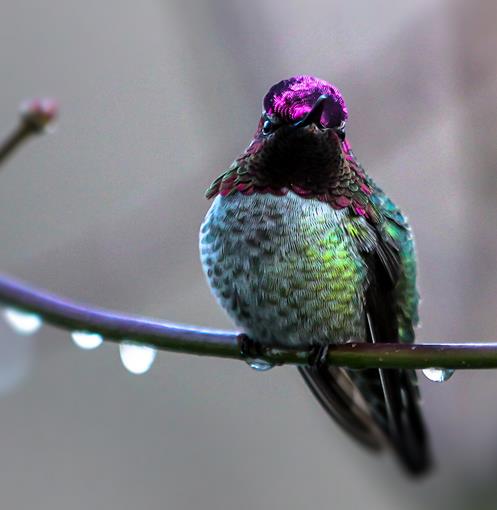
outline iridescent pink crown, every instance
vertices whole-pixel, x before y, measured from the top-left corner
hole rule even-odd
[[[266,95],[263,103],[266,113],[270,115],[276,115],[286,122],[292,123],[301,118],[310,111],[317,100],[321,95],[325,94],[331,97],[333,101],[328,101],[321,117],[321,122],[324,127],[336,127],[347,120],[348,114],[347,108],[344,100],[338,88],[325,81],[312,76],[302,75],[298,75],[282,81],[272,86]]]

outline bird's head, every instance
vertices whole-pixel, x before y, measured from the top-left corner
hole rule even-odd
[[[300,75],[279,82],[270,88],[263,101],[263,112],[253,139],[243,154],[233,163],[229,169],[212,184],[207,193],[208,197],[239,192],[246,194],[259,193],[285,194],[290,190],[304,197],[311,197],[326,201],[336,208],[346,207],[352,204],[354,195],[370,193],[362,171],[355,161],[345,136],[345,126],[348,116],[347,106],[338,88],[325,81],[312,76]]]
[[[259,129],[262,134],[268,136],[276,132],[278,128],[286,126],[296,129],[315,126],[322,131],[333,130],[341,136],[344,131],[345,124],[348,117],[348,112],[343,98],[338,88],[316,77],[302,75],[283,80],[272,86],[264,98],[263,103],[264,109],[261,119]]]

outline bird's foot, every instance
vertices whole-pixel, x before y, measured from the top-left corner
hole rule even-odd
[[[253,340],[244,333],[238,335],[237,339],[241,357],[245,360],[250,360],[258,358],[264,354],[264,350],[261,344]]]
[[[308,357],[308,363],[310,366],[318,368],[322,366],[327,364],[327,360],[329,349],[329,345],[316,345],[312,346]]]

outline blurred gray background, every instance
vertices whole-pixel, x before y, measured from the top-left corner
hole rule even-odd
[[[259,119],[262,97],[270,85],[293,74],[310,73],[338,84],[350,109],[349,135],[355,151],[370,173],[407,212],[417,233],[423,325],[417,336],[422,341],[497,340],[497,199],[497,30],[497,4],[491,0],[394,2],[390,1],[188,0],[86,0],[2,0],[0,11],[0,131],[6,133],[16,120],[16,106],[22,98],[48,94],[57,97],[63,108],[56,134],[30,142],[2,171],[0,193],[1,270],[60,294],[105,307],[206,326],[231,327],[208,292],[197,256],[197,228],[208,206],[203,190],[248,143]],[[444,385],[422,382],[425,411],[438,461],[437,472],[417,484],[405,479],[391,456],[372,456],[350,441],[326,417],[292,367],[259,374],[237,362],[160,353],[150,373],[134,377],[121,366],[116,345],[109,344],[89,353],[76,349],[66,333],[47,327],[34,337],[20,338],[0,323],[0,505],[9,509],[265,509],[337,508],[404,509],[496,509],[497,503],[497,371],[460,372]]]

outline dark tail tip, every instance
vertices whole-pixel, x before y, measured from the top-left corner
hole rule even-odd
[[[433,468],[433,460],[429,438],[424,422],[418,400],[417,388],[413,383],[413,377],[406,371],[398,371],[400,386],[403,393],[402,398],[404,405],[400,413],[397,430],[391,437],[392,445],[401,463],[407,472],[414,477],[421,477],[427,475]]]

